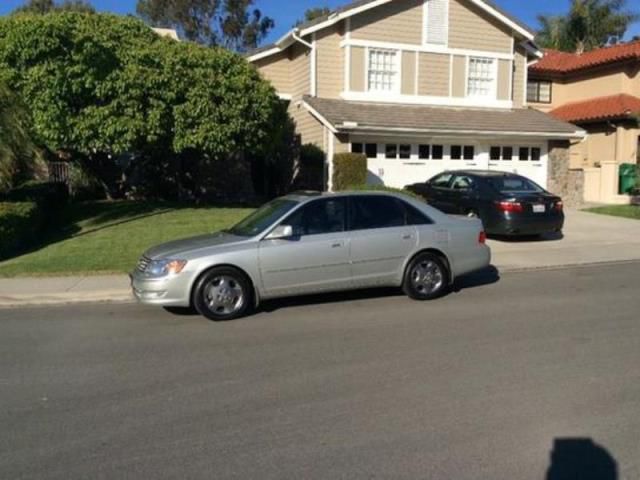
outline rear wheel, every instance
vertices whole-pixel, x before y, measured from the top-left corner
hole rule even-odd
[[[230,267],[217,267],[208,271],[199,279],[194,291],[193,304],[199,313],[211,320],[218,321],[230,320],[241,317],[247,314],[252,302],[252,292],[250,282],[242,272]]]
[[[449,272],[443,260],[437,255],[429,252],[419,254],[413,258],[406,270],[403,285],[403,291],[411,298],[417,300],[428,300],[436,298],[444,294],[448,288],[449,282]]]

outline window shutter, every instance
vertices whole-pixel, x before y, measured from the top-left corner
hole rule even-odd
[[[427,44],[438,45],[447,45],[448,29],[448,0],[425,0],[426,4],[425,9],[426,20],[425,24],[426,32],[425,38]]]

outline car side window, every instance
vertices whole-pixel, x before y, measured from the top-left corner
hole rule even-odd
[[[344,198],[336,198],[334,199],[320,199],[303,206],[282,222],[283,224],[292,226],[294,236],[303,236],[324,234],[342,232],[346,230],[346,211]]]
[[[406,225],[424,225],[433,224],[433,221],[426,215],[420,211],[416,208],[406,202],[400,201],[403,206],[405,210],[406,220]]]
[[[468,176],[464,175],[458,175],[453,180],[451,188],[455,190],[470,190],[474,188],[474,182],[472,178]]]
[[[451,179],[453,175],[449,173],[444,173],[432,179],[429,183],[430,183],[432,187],[439,188],[449,188],[449,184]]]
[[[355,196],[350,199],[350,216],[351,230],[358,230],[388,228],[404,226],[406,224],[405,211],[401,203],[394,198],[380,195],[378,196]]]

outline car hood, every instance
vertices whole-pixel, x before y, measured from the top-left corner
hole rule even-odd
[[[151,248],[145,252],[145,256],[153,260],[161,258],[176,258],[182,256],[204,249],[214,249],[217,247],[224,247],[247,242],[248,238],[234,235],[224,232],[217,232],[215,233],[202,235],[173,241],[156,246]]]

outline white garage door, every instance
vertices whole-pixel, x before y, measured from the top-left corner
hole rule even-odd
[[[385,185],[400,188],[410,184],[426,181],[437,174],[447,170],[472,169],[486,170],[491,169],[517,173],[527,177],[546,188],[547,180],[547,153],[542,145],[530,144],[517,145],[499,142],[489,144],[477,142],[466,142],[462,143],[432,141],[428,143],[389,141],[383,143],[363,140],[362,142],[352,142],[351,147],[353,152],[366,154],[368,158],[368,166],[369,174],[368,183]]]

